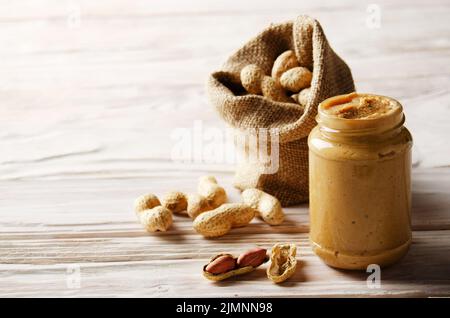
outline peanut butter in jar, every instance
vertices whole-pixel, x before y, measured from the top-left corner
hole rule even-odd
[[[390,265],[405,255],[411,242],[411,158],[412,136],[403,125],[404,117],[400,102],[388,97],[369,94],[351,93],[330,98],[319,104],[317,119],[318,124],[311,132],[308,140],[309,150],[310,206],[310,241],[314,251],[324,262],[333,267],[345,269],[366,269],[369,264]]]

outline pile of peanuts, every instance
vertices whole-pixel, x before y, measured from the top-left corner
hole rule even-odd
[[[278,199],[271,195],[255,188],[247,189],[242,192],[242,203],[227,203],[227,195],[225,189],[219,185],[215,177],[211,176],[203,176],[199,180],[196,194],[187,194],[177,191],[168,192],[161,202],[155,194],[146,194],[137,198],[134,203],[134,210],[140,222],[148,232],[167,231],[173,223],[173,214],[184,214],[193,219],[193,229],[205,237],[211,238],[225,235],[233,228],[247,226],[256,215],[269,225],[280,225],[284,220],[284,213]],[[214,256],[211,260],[203,269],[203,275],[210,280],[217,281],[250,272],[269,260],[265,249],[256,248],[246,252],[235,258],[229,254],[221,254]],[[272,249],[270,260],[271,264],[267,270],[267,276],[273,281],[277,283],[281,282],[293,275],[296,267],[295,246],[276,244]]]
[[[199,179],[197,194],[187,194],[177,191],[169,192],[161,203],[157,196],[153,194],[146,194],[135,199],[134,208],[140,222],[148,232],[165,231],[169,229],[173,221],[172,214],[186,214],[193,219],[193,227],[197,232],[206,237],[218,237],[227,234],[232,228],[245,226],[257,215],[270,225],[280,225],[284,219],[284,213],[278,199],[258,189],[248,189],[242,192],[243,203],[226,203],[227,195],[224,188],[219,185],[215,177],[211,176],[204,176]]]
[[[254,64],[250,64],[241,69],[240,76],[241,83],[248,93],[253,94],[262,95],[274,101],[283,102],[294,102],[298,103],[304,107],[306,106],[309,98],[312,73],[308,68],[300,66],[295,54],[291,49],[278,56],[273,65],[271,72],[271,76],[266,75],[258,65]]]

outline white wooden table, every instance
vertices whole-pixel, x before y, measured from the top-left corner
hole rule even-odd
[[[366,21],[374,8],[355,0],[329,4],[324,1],[288,1],[279,9],[277,1],[74,1],[69,2],[42,0],[13,2],[2,0],[0,14],[0,128],[0,296],[143,296],[147,297],[202,296],[450,296],[450,149],[449,145],[450,91],[450,6],[446,0],[421,1],[377,1],[375,10],[381,9],[381,28],[374,28]],[[413,204],[413,243],[409,253],[400,263],[381,271],[381,289],[369,289],[366,284],[367,273],[339,271],[327,267],[312,253],[308,245],[308,205],[287,208],[287,221],[280,227],[270,227],[258,220],[219,239],[207,240],[193,232],[190,219],[177,216],[170,232],[148,235],[136,221],[131,205],[136,196],[146,192],[162,195],[170,189],[193,191],[199,175],[214,174],[227,189],[232,201],[240,199],[232,185],[233,166],[180,163],[171,162],[172,132],[179,127],[192,128],[194,121],[200,120],[204,127],[225,127],[205,97],[204,83],[208,73],[218,67],[228,55],[270,23],[293,18],[298,14],[310,14],[320,21],[332,46],[351,66],[358,91],[394,96],[404,104],[408,126],[414,137]],[[201,275],[201,267],[211,256],[223,251],[235,254],[255,245],[270,248],[275,242],[298,243],[300,268],[292,279],[279,286],[268,281],[263,268],[241,278],[219,283],[207,282]]]

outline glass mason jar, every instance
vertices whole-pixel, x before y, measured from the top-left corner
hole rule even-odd
[[[311,132],[308,140],[309,150],[310,208],[310,242],[314,251],[324,262],[333,267],[345,269],[366,269],[369,264],[376,264],[386,266],[395,262],[405,255],[411,242],[411,159],[412,137],[408,130],[403,126],[404,120],[402,105],[392,98],[376,95],[351,93],[330,98],[320,103],[316,119],[318,124]]]

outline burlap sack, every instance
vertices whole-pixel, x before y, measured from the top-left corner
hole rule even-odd
[[[321,27],[317,21],[307,16],[300,16],[294,21],[271,25],[250,41],[230,57],[220,70],[211,74],[208,80],[207,88],[210,101],[217,109],[222,118],[232,127],[237,129],[256,128],[278,128],[280,133],[279,138],[279,170],[272,174],[265,174],[254,164],[241,164],[237,169],[235,177],[235,186],[241,190],[255,187],[276,196],[284,206],[300,203],[308,200],[308,154],[307,137],[312,128],[316,125],[315,119],[318,104],[328,97],[351,92],[355,90],[350,69],[343,60],[339,58],[329,45]],[[258,95],[243,94],[244,90],[240,84],[239,75],[242,68],[249,64],[258,64],[269,76],[275,59],[286,50],[293,50],[296,54],[299,63],[313,71],[310,97],[304,111],[298,104],[277,102]]]

